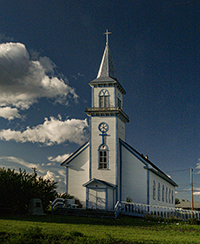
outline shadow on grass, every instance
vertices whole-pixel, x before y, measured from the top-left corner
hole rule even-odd
[[[70,216],[64,215],[66,216],[58,215],[54,215],[48,214],[44,216],[38,216],[30,215],[22,214],[24,215],[15,214],[11,214],[9,215],[2,215],[1,214],[0,219],[11,220],[34,222],[49,223],[55,223],[76,224],[81,224],[85,225],[88,224],[97,225],[118,226],[142,226],[146,225],[146,226],[158,224],[159,223],[145,221],[141,218],[136,218],[125,216],[119,219],[110,219],[104,218],[90,217]]]

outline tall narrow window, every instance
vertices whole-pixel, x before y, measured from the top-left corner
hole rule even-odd
[[[153,184],[153,199],[157,198],[156,197],[156,183],[154,179]]]
[[[117,97],[116,103],[117,107],[122,108],[122,98],[120,92],[119,94],[118,92]]]
[[[99,169],[107,169],[108,167],[108,149],[106,145],[104,144],[102,144],[99,148]]]
[[[99,98],[99,107],[104,107],[104,98],[105,97],[101,96]]]
[[[169,203],[171,203],[171,189],[169,189]]]
[[[166,187],[166,202],[168,202],[168,187]]]
[[[160,202],[160,183],[158,183],[158,199]]]
[[[172,205],[174,202],[174,193],[172,189],[172,197],[171,195],[172,199]]]
[[[164,203],[165,190],[165,188],[163,184],[162,186],[162,200]]]
[[[121,102],[120,98],[117,98],[118,103],[118,107],[121,108]]]
[[[100,91],[99,96],[99,107],[109,107],[109,92],[105,89],[104,89]]]

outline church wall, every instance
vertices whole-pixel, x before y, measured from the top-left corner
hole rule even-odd
[[[159,176],[154,173],[150,171],[149,174],[149,196],[150,204],[153,205],[166,206],[171,207],[175,207],[175,187],[165,180]]]
[[[116,158],[116,117],[112,116],[114,117],[91,117],[91,167],[92,167],[91,171],[92,173],[91,178],[95,178],[104,180],[113,184],[116,184],[116,164],[115,166]],[[105,143],[108,147],[108,152],[109,156],[108,160],[109,164],[109,168],[107,169],[98,169],[99,164],[99,160],[98,151],[99,147],[102,143],[102,136],[100,136],[101,132],[99,131],[98,127],[101,122],[105,122],[108,124],[109,128],[107,132],[107,135],[105,139]]]
[[[126,123],[122,122],[122,120],[118,118],[118,127],[117,125],[118,131],[118,138],[123,139],[121,140],[125,141],[125,124]]]
[[[115,201],[116,203],[115,196],[115,191],[113,189],[109,188],[107,190],[108,198],[108,202],[107,203],[108,205],[107,206],[108,210],[113,210],[114,209]]]
[[[117,87],[116,90],[116,102],[118,97],[119,99],[120,97],[121,103],[121,107],[123,110],[123,96],[121,92]]]
[[[121,190],[121,199],[122,201],[126,201],[127,197],[130,198],[133,202],[147,204],[147,170],[144,169],[145,164],[138,159],[134,154],[122,145],[121,146],[121,163],[120,161],[121,167],[121,184],[120,182]]]
[[[82,186],[85,183],[89,180],[89,146],[76,157],[73,160],[69,165],[70,165],[68,171],[68,193],[76,198],[80,200],[80,201],[84,208],[85,207],[86,201],[86,188]]]

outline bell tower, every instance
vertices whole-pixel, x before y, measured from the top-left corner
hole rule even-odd
[[[90,118],[91,135],[90,136],[90,179],[99,179],[114,185],[117,189],[119,174],[119,169],[118,165],[119,157],[119,139],[125,140],[125,124],[130,120],[123,110],[123,97],[126,93],[120,83],[118,82],[117,77],[108,43],[108,35],[112,33],[107,30],[104,34],[106,35],[106,45],[98,73],[97,78],[89,82],[92,91],[91,94],[91,108],[86,108],[85,112]]]

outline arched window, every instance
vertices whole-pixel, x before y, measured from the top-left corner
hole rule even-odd
[[[109,93],[106,89],[102,89],[99,94],[99,107],[109,107]]]
[[[100,145],[99,150],[99,169],[107,169],[108,167],[108,148],[105,144],[101,144],[103,145]]]

